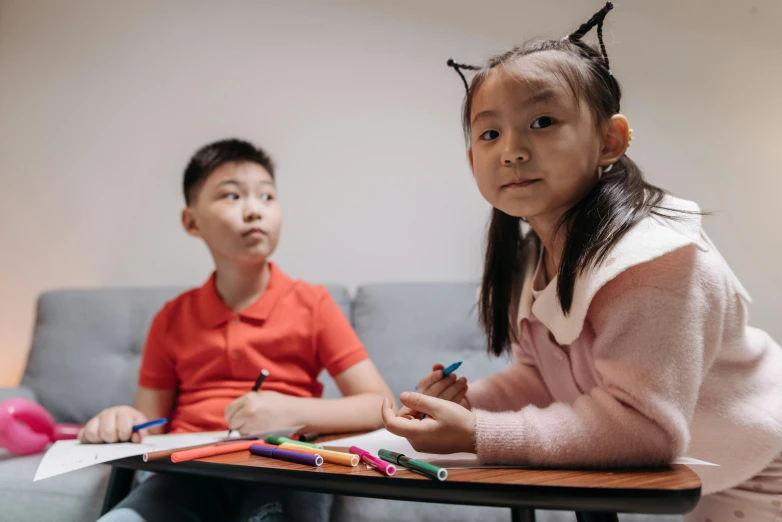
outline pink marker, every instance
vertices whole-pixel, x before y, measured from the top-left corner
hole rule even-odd
[[[355,446],[351,446],[348,451],[353,454],[359,455],[364,463],[376,469],[387,476],[392,476],[395,474],[396,470],[395,466],[379,458],[374,456],[369,452]]]

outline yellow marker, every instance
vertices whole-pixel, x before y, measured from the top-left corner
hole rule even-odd
[[[278,446],[282,449],[287,449],[300,452],[319,455],[325,460],[323,461],[346,466],[357,466],[360,459],[358,455],[347,453],[329,450],[313,448],[292,444],[288,442],[284,442]]]

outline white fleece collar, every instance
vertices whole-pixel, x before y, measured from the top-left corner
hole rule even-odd
[[[531,312],[550,330],[559,344],[568,345],[575,341],[581,333],[590,303],[601,288],[628,268],[650,261],[688,245],[694,245],[704,252],[714,248],[701,226],[701,216],[697,214],[670,213],[679,217],[678,221],[652,215],[645,218],[628,231],[611,250],[601,265],[592,267],[576,278],[570,312],[566,316],[560,307],[556,292],[557,277],[553,278],[534,301],[532,294],[533,277],[539,254],[536,248],[529,248],[525,254],[525,278],[521,293],[518,316],[518,321],[529,317]],[[660,206],[670,209],[699,212],[699,207],[696,203],[672,197],[667,195]],[[749,302],[751,298],[736,277],[728,270],[738,294]]]

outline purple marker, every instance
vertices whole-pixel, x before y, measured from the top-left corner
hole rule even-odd
[[[323,465],[323,458],[319,455],[307,454],[290,450],[279,449],[278,447],[264,444],[255,444],[250,446],[249,451],[256,455],[284,460],[318,467]]]

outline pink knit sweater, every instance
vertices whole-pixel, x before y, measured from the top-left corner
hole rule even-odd
[[[556,298],[556,278],[546,285],[542,270],[534,270],[540,254],[527,251],[528,268],[519,306],[519,344],[513,347],[514,363],[508,369],[472,383],[467,396],[476,415],[476,448],[482,462],[550,466],[632,466],[665,464],[684,454],[715,463],[720,467],[697,467],[706,494],[738,485],[764,468],[782,449],[782,349],[764,332],[747,326],[748,295],[700,227],[700,216],[692,216],[679,223],[656,217],[646,218],[623,237],[602,264],[577,279],[571,312],[564,316]],[[668,197],[665,206],[693,210],[696,204]]]

